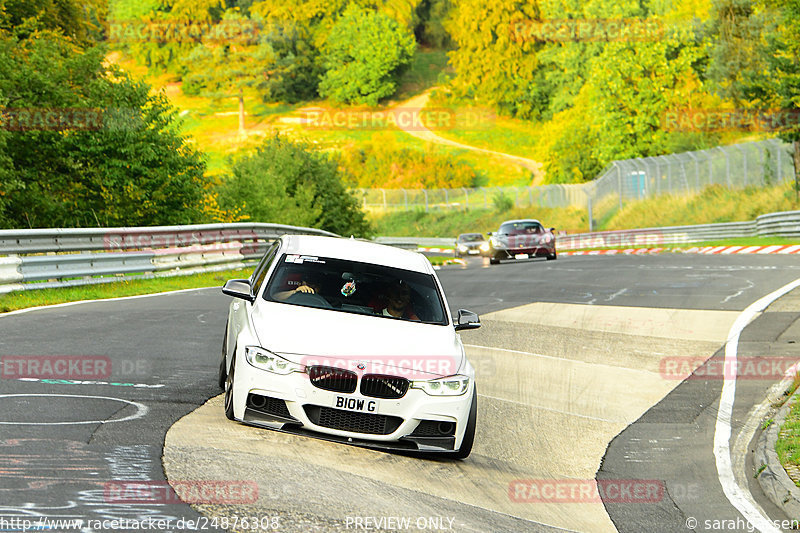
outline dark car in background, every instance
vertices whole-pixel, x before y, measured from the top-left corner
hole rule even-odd
[[[501,260],[512,259],[526,259],[532,257],[545,257],[549,260],[557,260],[556,241],[553,228],[546,229],[538,220],[530,219],[522,219],[520,220],[511,220],[503,222],[497,232],[490,233],[488,256],[491,264],[498,264]]]
[[[454,254],[457,257],[462,257],[465,255],[486,255],[489,250],[489,245],[482,233],[462,233],[457,237],[455,245]]]

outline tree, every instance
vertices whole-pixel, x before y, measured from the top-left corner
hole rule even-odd
[[[325,72],[319,84],[319,94],[339,103],[351,103],[375,106],[382,99],[395,93],[397,86],[396,79],[402,69],[410,63],[416,44],[409,30],[404,29],[394,20],[383,13],[364,10],[351,4],[336,23],[328,36],[322,52],[322,59]]]
[[[775,32],[768,36],[769,63],[774,72],[774,83],[770,83],[768,89],[773,91],[775,101],[783,113],[791,117],[779,133],[782,139],[792,143],[795,174],[795,182],[796,198],[800,198],[800,0],[775,0],[773,5],[779,12],[779,24]]]
[[[371,229],[359,207],[357,200],[345,189],[335,162],[322,153],[314,151],[305,143],[292,141],[277,135],[264,141],[254,154],[241,157],[232,164],[232,175],[222,182],[219,191],[219,203],[224,210],[241,212],[243,219],[259,222],[280,223],[313,227],[344,235],[370,236]]]
[[[180,133],[177,112],[162,94],[150,94],[150,87],[105,64],[105,51],[98,47],[81,49],[57,32],[39,31],[24,39],[9,37],[0,40],[0,96],[7,100],[8,130],[5,152],[11,163],[15,183],[3,185],[2,219],[11,227],[65,227],[95,225],[145,225],[190,223],[196,221],[200,202],[204,193],[204,163],[201,156]]]

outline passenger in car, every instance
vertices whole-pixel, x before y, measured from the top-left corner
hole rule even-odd
[[[381,315],[418,321],[420,320],[414,311],[411,301],[411,291],[409,285],[401,281],[391,284],[387,289],[382,302],[386,305],[377,313]]]

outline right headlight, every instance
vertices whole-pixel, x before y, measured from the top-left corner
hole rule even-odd
[[[427,394],[433,396],[456,396],[464,394],[469,387],[470,377],[462,375],[455,375],[443,378],[428,380],[414,380],[411,384],[411,388],[423,390]]]
[[[303,366],[287,360],[263,348],[256,346],[247,346],[245,349],[245,356],[247,361],[254,367],[278,374],[286,375],[292,372],[303,372]]]

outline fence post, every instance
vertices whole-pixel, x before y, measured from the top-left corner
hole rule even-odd
[[[615,168],[616,166],[618,179],[617,182],[618,187],[619,205],[620,211],[623,207],[623,194],[622,179],[621,170],[619,166],[616,161],[612,163]]]
[[[778,142],[776,147],[777,155],[777,162],[776,164],[777,168],[776,170],[777,174],[776,179],[776,184],[782,183],[782,164],[781,153],[783,149],[782,143]]]
[[[589,226],[589,231],[590,233],[594,231],[593,213],[592,204],[592,197],[588,189],[586,192],[587,196],[587,206]]]
[[[408,192],[406,189],[402,189],[404,194],[404,203],[405,209],[407,212],[408,208]]]
[[[697,157],[691,152],[686,153],[690,156],[694,163],[695,169],[695,190],[699,190],[699,165]],[[688,187],[688,178],[687,180],[687,189]]]
[[[386,209],[387,207],[386,193],[385,189],[381,189],[383,201],[383,208]]]
[[[428,196],[427,189],[423,189],[425,201],[425,212],[428,212]]]
[[[467,188],[462,188],[464,192],[465,196],[465,210],[468,210],[469,206],[469,193]]]

